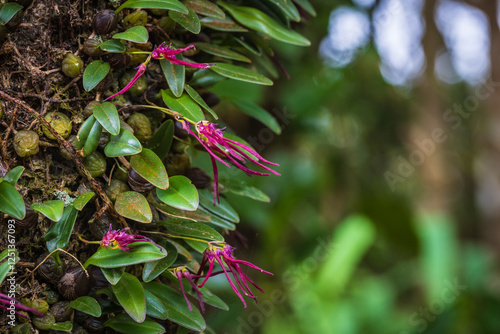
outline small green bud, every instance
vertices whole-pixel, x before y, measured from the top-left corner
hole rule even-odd
[[[51,328],[55,323],[55,319],[53,315],[49,312],[43,317],[35,316],[32,318],[32,322],[35,327],[42,330],[50,330]]]
[[[117,197],[120,193],[126,192],[130,190],[129,186],[124,182],[116,179],[112,179],[109,186],[105,189],[106,194],[112,202],[115,202]]]
[[[97,101],[90,101],[83,110],[82,113],[85,118],[87,118],[93,115],[93,110],[96,105],[100,105],[101,103]]]
[[[102,154],[97,151],[96,151],[87,157],[83,163],[86,169],[88,170],[92,177],[96,177],[100,176],[104,174],[106,170],[106,160],[103,156]]]
[[[23,130],[18,132],[14,137],[13,144],[15,150],[17,154],[21,157],[31,156],[37,154],[39,151],[39,137],[37,133],[33,131]]]
[[[65,75],[71,78],[75,78],[79,76],[84,64],[81,58],[71,53],[67,53],[62,62],[62,70]]]
[[[134,130],[134,134],[137,139],[142,142],[146,142],[150,140],[152,136],[152,130],[150,120],[144,114],[140,113],[135,113],[130,116],[127,122]]]
[[[35,309],[39,311],[44,314],[48,311],[49,307],[49,305],[45,300],[41,299],[34,299],[31,303],[31,308]]]
[[[138,10],[127,15],[123,20],[123,24],[126,29],[137,26],[145,26],[147,22],[147,12],[143,10]]]
[[[84,42],[83,47],[83,52],[88,55],[92,57],[96,57],[100,56],[103,52],[101,48],[98,46],[102,43],[99,39],[89,38]]]
[[[65,139],[69,137],[72,130],[72,123],[68,116],[60,112],[51,113],[51,112],[44,117],[45,119],[55,131]],[[50,139],[55,140],[56,138],[46,127],[42,127],[42,130],[45,136]]]

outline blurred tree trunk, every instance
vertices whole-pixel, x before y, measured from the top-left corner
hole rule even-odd
[[[409,160],[414,166],[420,175],[422,192],[417,205],[419,210],[423,212],[449,212],[451,182],[444,153],[446,126],[443,119],[443,103],[440,92],[441,87],[437,81],[434,70],[434,66],[437,54],[445,45],[435,22],[435,11],[438,0],[427,0],[424,4],[423,13],[426,29],[423,37],[422,44],[427,63],[422,84],[417,89],[419,100],[417,118],[410,131],[410,140],[412,144]],[[422,164],[418,163],[423,160]]]

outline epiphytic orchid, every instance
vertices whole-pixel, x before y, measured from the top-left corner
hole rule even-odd
[[[256,288],[263,293],[265,292],[243,272],[240,265],[245,265],[268,275],[274,275],[270,272],[266,271],[247,261],[239,260],[234,257],[232,253],[235,248],[229,245],[225,245],[220,247],[209,245],[209,248],[204,252],[203,257],[197,277],[198,278],[205,277],[202,283],[197,286],[202,287],[210,277],[223,273],[224,273],[231,287],[242,302],[246,309],[247,305],[242,295],[242,294],[252,299],[256,300],[256,297],[250,289],[248,283],[252,284]],[[222,267],[222,271],[213,272],[216,261]],[[203,268],[208,263],[209,267],[207,272],[205,275],[201,275]],[[232,280],[229,274],[230,272],[234,278]]]
[[[266,160],[253,149],[248,146],[233,140],[223,137],[224,129],[217,128],[215,124],[207,121],[201,121],[195,124],[196,134],[191,129],[191,125],[187,122],[183,120],[183,127],[200,142],[210,155],[214,173],[214,204],[219,203],[218,172],[216,160],[228,167],[231,167],[229,163],[223,160],[220,156],[225,158],[249,175],[254,175],[269,176],[270,174],[252,170],[245,166],[246,159],[268,171],[276,175],[280,176],[280,174],[264,164],[278,166],[280,165]]]
[[[101,242],[101,246],[104,247],[114,249],[120,249],[124,251],[127,251],[133,248],[133,247],[127,245],[137,242],[150,242],[156,245],[160,248],[160,246],[155,243],[151,239],[141,235],[135,234],[130,234],[126,232],[131,228],[125,228],[121,230],[112,230],[112,226],[110,224],[109,230],[104,235]]]
[[[162,44],[154,49],[151,54],[154,59],[165,59],[175,65],[183,65],[203,69],[208,69],[213,64],[201,63],[195,63],[187,62],[180,60],[176,58],[176,54],[184,52],[195,47],[196,45],[192,44],[184,48],[177,49],[173,49],[170,44],[166,47],[164,42]]]
[[[190,273],[185,269],[177,269],[179,268],[175,269],[175,274],[177,277],[180,285],[181,291],[187,304],[190,311],[192,312],[193,310],[191,305],[188,300],[182,281],[182,278],[186,278],[198,297],[199,303],[202,310],[202,313],[205,313],[205,307],[202,298],[203,295],[196,284],[193,279],[193,275],[196,279],[196,276],[195,276]]]
[[[140,64],[137,68],[138,70],[132,79],[123,89],[111,96],[104,100],[108,100],[118,95],[123,94],[130,89],[137,80],[145,73],[147,65],[152,58],[161,60],[162,59],[166,59],[171,63],[177,65],[181,65],[193,67],[203,69],[208,69],[213,64],[199,63],[192,63],[183,61],[176,58],[176,54],[178,54],[195,47],[196,45],[192,44],[184,48],[177,49],[173,49],[170,44],[166,47],[164,42],[159,46],[154,48],[145,62]],[[132,52],[135,53],[139,53],[144,54],[141,52]]]

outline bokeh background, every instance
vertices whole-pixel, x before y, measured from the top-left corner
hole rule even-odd
[[[232,243],[238,247],[236,255],[275,273],[274,278],[254,271],[248,274],[267,291],[245,309],[222,280],[212,282],[212,289],[221,292],[230,305],[230,312],[217,312],[210,324],[217,333],[245,334],[256,333],[324,333],[333,334],[370,333],[397,334],[420,333],[500,333],[500,278],[497,262],[500,249],[500,51],[499,8],[496,0],[310,0],[318,14],[298,29],[313,42],[310,48],[300,48],[276,43],[278,58],[291,75],[291,80],[279,79],[273,87],[264,88],[232,82],[219,84],[214,90],[221,96],[244,96],[247,101],[260,104],[275,115],[283,130],[281,136],[276,136],[260,124],[222,103],[218,108],[227,124],[272,161],[280,162],[282,177],[248,178],[244,175],[230,174],[264,190],[272,198],[270,203],[237,200],[233,202],[242,219]]]

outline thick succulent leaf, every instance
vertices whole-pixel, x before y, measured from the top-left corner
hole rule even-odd
[[[146,199],[142,194],[132,191],[127,191],[119,194],[116,199],[115,206],[116,211],[122,216],[142,223],[150,223],[153,217],[152,214],[151,209]]]
[[[152,150],[144,148],[141,153],[140,153],[131,157],[130,163],[131,167],[141,176],[155,186],[161,189],[167,189],[169,186],[169,179],[164,165],[162,161]]]
[[[144,321],[146,317],[146,303],[144,289],[137,277],[129,273],[125,272],[117,284],[111,286],[114,293],[117,299],[120,304],[131,318],[140,323]]]
[[[118,135],[120,132],[120,121],[117,110],[113,103],[108,102],[104,102],[104,103],[96,105],[93,110],[93,114],[94,116],[104,128],[108,132],[112,135]]]
[[[142,26],[135,26],[130,28],[123,32],[113,35],[112,38],[125,40],[137,43],[145,43],[147,42],[149,37],[148,32],[146,28]]]
[[[110,319],[104,323],[104,326],[109,327],[115,330],[120,333],[127,334],[156,334],[165,333],[165,328],[155,321],[147,319],[141,323],[136,322],[136,321],[126,314],[120,314]]]
[[[20,177],[24,171],[24,167],[20,166],[18,166],[7,172],[3,178],[3,181],[8,183],[14,186],[16,185]]]
[[[270,79],[258,73],[240,66],[224,63],[217,63],[216,65],[211,67],[210,69],[219,74],[225,77],[236,80],[258,84],[271,86],[273,83]]]
[[[190,32],[195,34],[199,34],[201,30],[201,24],[199,19],[196,13],[190,8],[188,8],[188,13],[184,14],[179,12],[171,11],[169,12],[169,16],[172,20],[176,22]]]
[[[148,143],[148,148],[154,152],[161,160],[164,160],[167,156],[170,150],[171,145],[173,140],[174,130],[174,124],[172,120],[167,120],[157,129],[155,133],[151,139]]]
[[[219,1],[218,4],[229,12],[236,21],[246,27],[265,34],[274,39],[287,43],[302,46],[309,46],[311,43],[306,38],[294,31],[284,27],[275,21],[270,17],[259,10],[251,7],[237,6],[232,5]]]
[[[201,15],[210,17],[214,18],[223,19],[225,18],[225,14],[220,7],[213,3],[207,0],[188,0],[184,2],[187,7],[191,9],[196,13]]]
[[[54,223],[50,229],[44,236],[47,245],[47,249],[51,252],[58,248],[64,249],[68,245],[74,226],[78,214],[78,210],[74,208],[73,204],[71,204],[65,208],[62,217],[58,221]]]
[[[55,222],[59,221],[63,215],[64,207],[64,201],[60,200],[55,200],[51,201],[47,201],[39,203],[33,203],[31,206],[32,209],[42,214],[46,217]]]
[[[183,92],[185,80],[185,65],[176,65],[172,63],[166,59],[162,59],[160,62],[161,67],[170,89],[172,93],[175,97],[180,97]],[[179,60],[183,60],[182,54],[175,55]]]
[[[110,64],[101,60],[96,60],[92,62],[85,68],[83,76],[83,86],[86,91],[90,91],[102,81],[106,77],[110,70]]]
[[[235,106],[246,114],[258,120],[262,123],[268,127],[277,134],[281,134],[281,126],[273,116],[267,111],[261,107],[257,104],[250,101],[238,100],[231,101],[235,104]]]
[[[119,13],[123,8],[133,8],[154,9],[164,9],[176,11],[183,13],[187,13],[188,9],[178,0],[129,0],[124,3],[114,12]]]
[[[228,59],[236,60],[244,62],[251,63],[250,59],[232,50],[228,47],[224,47],[215,44],[199,42],[195,44],[197,49],[199,49],[209,54]]]
[[[161,244],[167,252],[167,256],[159,260],[146,262],[143,269],[142,277],[144,282],[149,282],[153,280],[160,275],[172,265],[176,261],[178,254],[177,249],[170,243],[165,241],[165,242]]]
[[[182,94],[182,96],[178,98],[175,97],[170,90],[161,90],[163,100],[168,107],[173,110],[179,113],[188,119],[192,121],[197,122],[204,120],[204,115],[202,111],[200,106],[194,101],[191,98],[188,94]]]
[[[96,317],[100,317],[102,312],[99,303],[93,298],[89,296],[82,296],[70,302],[70,306],[74,309],[90,315]]]
[[[210,227],[203,223],[176,219],[171,219],[163,221],[157,223],[162,226],[169,232],[181,236],[192,237],[192,238],[223,242],[224,240],[223,236],[214,229]]]
[[[107,157],[115,157],[132,155],[140,153],[142,150],[141,144],[137,138],[131,133],[123,128],[120,129],[120,134],[116,136],[111,135],[110,140],[106,146],[104,152]]]
[[[247,32],[248,30],[240,25],[230,18],[226,16],[224,19],[221,19],[209,17],[202,18],[200,21],[202,26],[207,27],[211,29],[219,31],[232,32]]]
[[[168,320],[190,329],[197,331],[203,331],[206,327],[205,321],[196,307],[193,307],[193,312],[190,311],[185,300],[181,294],[170,287],[157,282],[152,282],[143,284],[146,290],[149,291],[159,299],[160,299],[166,308],[168,313]]]
[[[218,115],[211,109],[203,99],[197,92],[197,91],[190,86],[186,84],[185,89],[189,96],[196,102],[204,109],[210,113],[214,119],[218,120]]]
[[[158,189],[156,190],[156,194],[161,201],[171,206],[182,210],[193,211],[197,209],[199,202],[198,193],[196,188],[187,177],[181,175],[177,175],[170,178],[170,186],[166,190]]]
[[[5,5],[1,8],[0,13],[0,24],[3,25],[8,22],[13,18],[16,13],[23,9],[23,6],[19,4],[14,2],[10,2],[10,3],[3,4]]]

